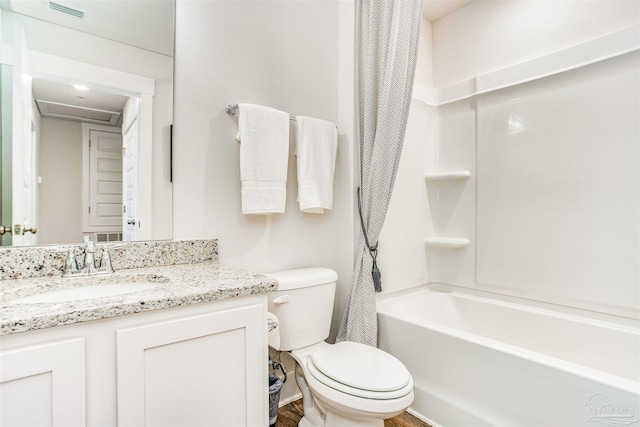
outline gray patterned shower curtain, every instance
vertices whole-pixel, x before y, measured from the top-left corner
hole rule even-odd
[[[356,0],[355,60],[356,74],[356,137],[360,150],[360,190],[363,226],[360,230],[351,290],[338,335],[337,341],[355,341],[373,346],[377,346],[377,322],[374,281],[372,275],[375,251],[379,235],[383,225],[392,191],[405,133],[412,93],[422,12],[423,0]],[[367,240],[362,228],[366,230]]]

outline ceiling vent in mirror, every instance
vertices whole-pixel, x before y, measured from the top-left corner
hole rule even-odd
[[[85,13],[83,10],[63,4],[59,2],[50,1],[46,0],[44,2],[46,7],[52,10],[70,15],[76,17],[81,18],[85,18]]]
[[[82,107],[38,99],[36,102],[42,117],[48,117],[55,118],[110,125],[116,125],[122,112],[98,109],[92,108]]]

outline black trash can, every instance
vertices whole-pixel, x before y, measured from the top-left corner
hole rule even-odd
[[[283,385],[283,381],[275,375],[271,374],[269,376],[269,423],[270,427],[274,427],[277,419],[280,395]]]

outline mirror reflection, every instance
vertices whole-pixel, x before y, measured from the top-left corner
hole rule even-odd
[[[3,246],[81,242],[83,235],[90,235],[97,241],[168,239],[172,237],[171,137],[173,76],[173,0],[140,0],[136,1],[90,0],[52,2],[0,0],[1,37],[0,54],[2,105],[0,236]]]

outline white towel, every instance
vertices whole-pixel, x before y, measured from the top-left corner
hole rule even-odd
[[[240,171],[242,187],[242,210],[243,214],[265,215],[284,212],[286,199],[286,185],[289,145],[289,114],[272,108],[249,104],[239,104],[239,138],[241,142],[240,153]]]
[[[333,190],[337,144],[337,130],[334,123],[319,119],[301,116],[297,116],[296,146],[298,187],[298,199],[300,211],[310,213],[323,213],[325,209],[331,209],[333,202]]]

